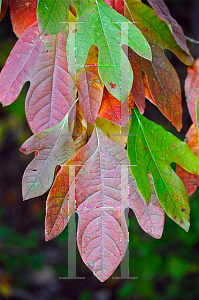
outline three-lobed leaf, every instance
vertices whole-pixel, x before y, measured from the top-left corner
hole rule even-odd
[[[99,52],[98,68],[100,77],[110,93],[122,102],[125,100],[129,93],[132,86],[133,78],[133,73],[127,57],[121,48],[122,43],[128,45],[139,55],[147,59],[151,60],[151,51],[149,45],[144,37],[137,27],[101,0],[97,0],[91,2],[86,8],[79,19],[76,26],[77,32],[73,32],[70,34],[75,34],[75,40],[76,46],[75,51],[76,55],[76,62],[69,63],[70,70],[73,74],[77,69],[77,71],[83,67],[90,47],[94,44],[98,46]],[[75,49],[70,49],[70,43],[67,43],[67,50],[70,58],[71,52]]]
[[[120,262],[125,252],[128,241],[128,235],[126,223],[124,216],[124,209],[129,206],[133,209],[140,225],[146,232],[157,238],[161,237],[164,221],[164,213],[155,195],[154,196],[151,203],[148,207],[137,189],[135,181],[128,171],[129,162],[126,150],[109,139],[99,128],[95,128],[89,142],[61,168],[49,193],[47,201],[46,228],[46,240],[51,239],[58,235],[65,227],[71,214],[76,211],[79,217],[78,230],[77,237],[79,250],[83,260],[87,265],[101,281],[106,280],[113,272]],[[129,183],[129,194],[128,191],[128,181]],[[76,195],[75,192],[75,184],[76,186]]]
[[[187,194],[184,185],[180,179],[172,169],[170,165],[172,162],[176,162],[188,171],[195,174],[199,174],[199,160],[185,143],[179,140],[160,126],[150,121],[140,114],[138,110],[134,109],[132,112],[132,120],[127,143],[127,148],[128,154],[131,164],[131,170],[132,174],[136,180],[138,188],[146,201],[150,201],[151,193],[151,187],[148,176],[149,172],[152,176],[156,193],[156,194],[161,204],[168,216],[172,218],[177,223],[187,231],[189,227],[189,206]]]

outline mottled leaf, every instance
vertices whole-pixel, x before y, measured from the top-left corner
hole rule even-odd
[[[42,195],[49,189],[53,181],[55,167],[58,165],[62,165],[68,160],[76,153],[75,146],[68,125],[68,113],[63,120],[57,125],[53,127],[38,133],[29,138],[21,147],[20,149],[23,153],[28,154],[34,151],[39,153],[27,167],[24,173],[22,183],[22,189],[23,199],[25,200]]]
[[[173,161],[179,164],[188,171],[199,175],[199,160],[185,143],[181,141],[158,125],[148,120],[138,112],[135,108],[132,112],[132,120],[127,143],[127,148],[128,154],[131,164],[131,172],[135,179],[139,190],[148,203],[151,197],[151,186],[147,174],[151,173],[153,180],[156,194],[161,204],[167,215],[187,231],[189,228],[189,206],[187,194],[184,185],[180,179],[172,169],[170,165]]]
[[[167,6],[165,5],[164,0],[147,0],[153,8],[159,18],[167,23],[169,28],[171,31],[178,45],[188,54],[190,54],[189,50],[186,43],[186,39],[184,35],[182,27],[178,24],[176,20],[172,17],[169,10]]]
[[[40,33],[43,35],[53,35],[58,33],[62,31],[65,27],[68,20],[69,5],[73,5],[77,10],[77,16],[79,17],[87,5],[89,1],[90,0],[39,0],[38,3],[37,14],[39,25]]]
[[[12,50],[0,75],[0,101],[5,106],[10,104],[16,100],[25,82],[30,80],[30,87],[26,96],[25,109],[27,119],[31,129],[35,133],[49,128],[58,124],[64,118],[74,101],[74,96],[73,92],[74,82],[67,70],[68,67],[65,46],[66,48],[66,41],[64,36],[61,32],[58,35],[45,37],[40,36],[37,24],[35,23],[24,32]],[[70,116],[71,120],[69,120],[69,124],[74,117],[75,110]]]
[[[199,175],[192,174],[183,169],[181,166],[177,165],[176,172],[177,174],[181,179],[184,184],[188,195],[191,195],[196,189],[198,185],[199,187]],[[185,140],[187,144],[194,153],[195,155],[199,156],[199,134],[197,128],[193,123],[186,135],[186,139]]]
[[[155,196],[148,207],[136,188],[136,182],[128,172],[129,161],[127,158],[127,152],[123,148],[116,144],[103,134],[100,129],[95,129],[88,143],[62,167],[55,180],[48,197],[46,215],[46,239],[48,240],[58,235],[65,227],[71,214],[75,211],[77,211],[79,218],[77,238],[79,250],[83,260],[86,264],[101,281],[105,281],[113,272],[120,262],[125,252],[128,241],[128,235],[126,223],[124,216],[124,208],[130,206],[134,211],[139,220],[141,227],[148,233],[155,237],[159,238],[162,234],[164,219],[164,213]],[[130,182],[130,195],[128,195],[128,174]],[[75,183],[76,185],[76,196],[75,193]]]
[[[37,14],[36,16],[37,4],[38,0],[28,0],[30,1],[24,0],[9,0],[10,11],[12,26],[13,24],[13,30],[18,37],[20,37],[25,30],[31,25],[37,21]]]
[[[199,101],[198,99],[199,97],[199,57],[194,63],[193,67],[188,67],[188,73],[185,82],[185,93],[187,101],[188,109],[192,119],[192,120],[196,127],[197,126],[196,113],[196,102]]]
[[[128,45],[137,53],[141,56],[151,60],[151,50],[146,40],[137,27],[121,15],[114,10],[101,0],[96,0],[87,6],[78,21],[76,28],[77,30],[75,38],[76,46],[76,62],[71,61],[69,64],[70,70],[73,75],[76,67],[77,71],[83,67],[90,47],[93,44],[97,45],[99,49],[99,62],[98,69],[100,77],[110,93],[123,102],[129,94],[133,80],[133,75],[131,67],[127,58],[123,51],[121,49],[121,45],[124,44]],[[68,44],[67,49],[70,59],[70,44]],[[121,25],[123,21],[127,24],[125,26]]]

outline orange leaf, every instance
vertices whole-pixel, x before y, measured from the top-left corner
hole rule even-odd
[[[25,30],[31,25],[37,21],[37,14],[36,16],[37,4],[38,0],[28,0],[30,1],[24,0],[9,0],[10,9],[11,21],[13,26],[13,30],[18,37],[20,37]]]
[[[8,0],[3,0],[2,3],[1,7],[0,8],[1,12],[0,10],[0,22],[2,20],[7,10],[8,6]]]
[[[122,105],[121,105],[120,101],[111,94],[109,92],[105,86],[101,106],[98,115],[99,117],[104,118],[109,120],[113,123],[117,125],[122,127],[126,125],[128,121],[129,108],[133,108],[134,107],[134,103],[132,95],[130,94],[128,98],[126,98],[126,99]]]

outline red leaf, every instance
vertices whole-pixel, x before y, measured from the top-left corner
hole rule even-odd
[[[102,0],[114,9],[119,13],[122,15],[124,15],[124,1],[122,0]]]
[[[151,203],[148,207],[136,188],[136,182],[132,177],[128,168],[129,162],[126,151],[103,134],[101,130],[95,129],[88,143],[64,165],[58,174],[49,194],[47,201],[46,218],[46,240],[53,238],[59,234],[65,227],[71,214],[75,211],[77,211],[79,218],[77,238],[79,250],[83,260],[86,264],[101,281],[105,281],[113,272],[120,262],[125,252],[128,241],[128,235],[126,223],[124,216],[124,208],[130,206],[134,211],[143,229],[154,237],[160,238],[163,229],[164,213],[155,196]],[[128,175],[130,180],[129,187],[130,194],[128,198]],[[75,196],[75,183],[76,185],[76,199]]]
[[[143,59],[136,55],[133,51],[129,50],[129,59],[133,69],[133,71],[136,70],[133,86],[131,92],[138,108],[142,114],[144,112],[145,104],[144,96],[145,92],[144,84],[142,78],[143,76],[141,70],[143,70],[147,78],[150,95],[152,97],[152,101],[159,109],[165,116],[169,120],[170,120],[177,129],[180,130],[182,126],[182,122],[181,120],[182,116],[181,93],[180,82],[177,74],[175,70],[166,58],[163,53],[162,49],[158,47],[153,47],[152,50],[153,58],[152,62],[148,62],[147,60]]]
[[[18,37],[20,37],[25,30],[31,25],[37,21],[37,14],[36,16],[37,4],[38,0],[28,0],[30,1],[24,0],[9,0],[10,9],[11,21],[13,26],[13,30]]]
[[[199,57],[194,63],[193,67],[188,67],[188,72],[187,77],[185,81],[185,93],[187,101],[188,108],[193,122],[197,127],[196,112],[196,106],[197,100],[199,96]]]
[[[199,175],[195,175],[188,172],[181,167],[182,166],[177,165],[176,174],[180,177],[184,184],[188,195],[191,195],[196,189],[198,185],[199,187]],[[197,128],[193,123],[186,135],[186,139],[185,140],[188,145],[190,148],[195,154],[195,155],[199,156],[199,134]]]
[[[11,52],[0,75],[0,100],[3,105],[8,105],[15,101],[19,94],[25,82],[30,80],[30,87],[26,97],[25,110],[28,122],[33,133],[45,130],[58,124],[65,116],[74,102],[74,96],[73,91],[74,83],[70,75],[67,70],[68,67],[66,53],[66,41],[64,36],[62,33],[52,36],[42,37],[39,33],[38,25],[35,23],[26,30],[19,39]],[[72,113],[70,116],[69,125],[74,117]]]
[[[8,0],[3,0],[2,3],[1,7],[0,8],[0,22],[2,20],[4,16],[7,11],[8,5]]]
[[[153,8],[159,18],[167,23],[171,29],[174,37],[178,45],[189,55],[190,53],[188,48],[186,44],[186,39],[183,32],[182,28],[177,22],[171,15],[167,6],[165,5],[164,0],[147,0]]]
[[[86,71],[84,67],[83,69],[78,72],[76,80],[76,84],[78,91],[79,102],[84,116],[86,120],[90,122],[91,124],[95,125],[95,120],[96,118],[101,104],[103,92],[103,88],[104,86],[100,79],[100,77],[92,72],[88,71]]]
[[[117,125],[122,127],[126,125],[128,121],[129,108],[133,108],[134,104],[132,96],[130,94],[129,97],[121,105],[120,101],[111,94],[108,91],[105,86],[101,105],[98,115],[99,117],[104,118],[109,120],[113,123]]]

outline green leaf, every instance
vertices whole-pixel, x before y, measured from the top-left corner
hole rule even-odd
[[[101,0],[97,0],[88,5],[80,17],[76,26],[77,30],[75,39],[76,47],[76,71],[80,69],[84,66],[90,46],[93,44],[97,45],[99,49],[99,58],[98,62],[99,74],[110,93],[123,102],[128,95],[131,89],[133,80],[133,73],[129,62],[125,54],[121,48],[122,43],[128,45],[139,55],[149,60],[152,59],[151,49],[148,43],[138,28],[132,23]],[[74,73],[75,61],[69,62],[70,71]],[[75,49],[70,50],[70,42],[68,41],[67,49],[70,57]]]
[[[131,164],[131,172],[137,183],[138,188],[145,200],[150,201],[151,188],[148,176],[148,173],[151,173],[154,183],[155,191],[158,198],[167,215],[187,231],[189,228],[189,211],[190,211],[187,194],[184,185],[180,179],[172,169],[170,165],[172,162],[176,162],[190,173],[199,174],[199,160],[186,144],[158,125],[142,116],[136,108],[132,112],[132,120],[127,143],[128,154]]]
[[[60,32],[65,28],[68,17],[69,6],[72,5],[77,9],[77,16],[79,17],[87,5],[89,1],[89,0],[51,0],[52,1],[46,0],[39,0],[38,5],[37,12],[37,16],[39,25],[40,33],[43,35],[52,35],[56,34]]]

